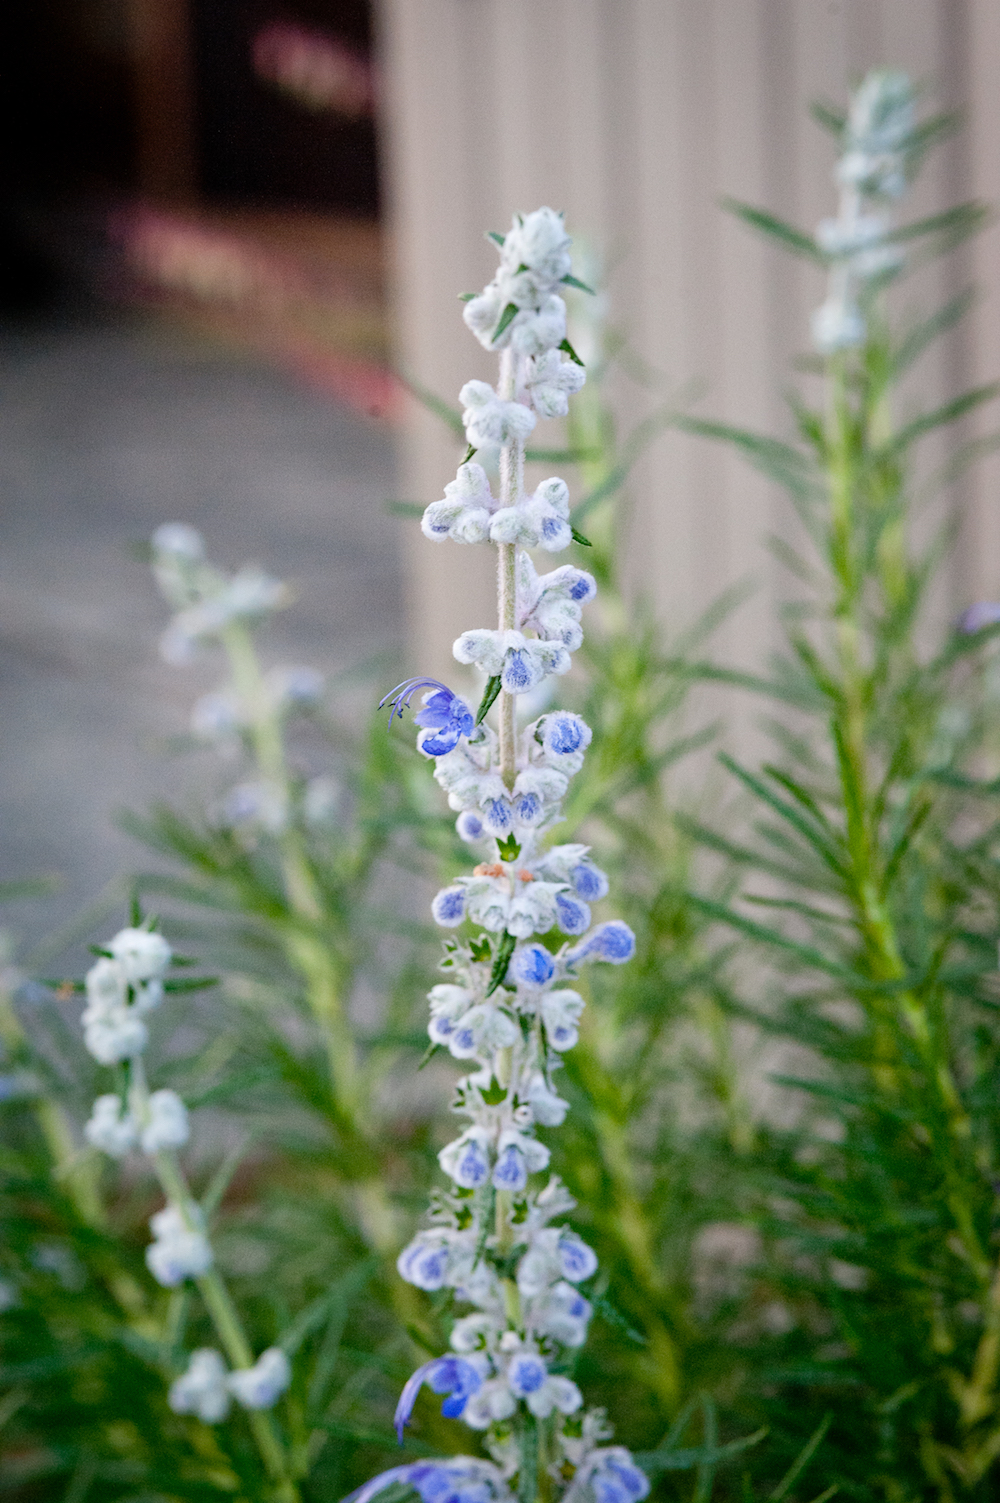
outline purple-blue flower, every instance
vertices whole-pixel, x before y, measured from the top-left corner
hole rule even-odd
[[[630,960],[635,951],[635,937],[629,926],[616,920],[599,925],[578,945],[569,950],[564,957],[566,964],[573,966],[584,960],[601,960],[614,964],[620,964]]]
[[[590,927],[591,915],[588,906],[566,892],[560,891],[555,896],[558,926],[565,934],[576,935],[584,933]]]
[[[541,987],[553,978],[555,968],[553,960],[549,952],[541,944],[532,944],[516,949],[509,968],[510,975],[519,983],[526,986]]]
[[[509,1144],[500,1155],[493,1172],[493,1183],[496,1188],[515,1192],[523,1190],[527,1183],[527,1170],[523,1153],[513,1144]]]
[[[445,1356],[425,1363],[414,1372],[403,1388],[396,1410],[394,1420],[398,1440],[402,1445],[404,1429],[410,1419],[420,1389],[426,1381],[435,1393],[447,1395],[442,1406],[442,1415],[454,1419],[461,1415],[467,1400],[481,1387],[481,1376],[473,1364],[459,1357]]]
[[[600,1458],[590,1477],[590,1485],[597,1503],[636,1503],[650,1492],[649,1478],[636,1466],[624,1447],[614,1447],[596,1454]]]
[[[485,1503],[501,1494],[506,1494],[501,1473],[490,1463],[474,1458],[461,1456],[406,1464],[386,1470],[350,1495],[342,1503],[366,1503],[394,1483],[402,1483],[412,1487],[419,1495],[423,1503]]]
[[[521,1397],[537,1392],[544,1384],[548,1376],[548,1369],[540,1357],[531,1353],[521,1353],[514,1357],[508,1370],[508,1380],[511,1391]]]
[[[382,699],[377,708],[390,704],[389,726],[395,716],[402,717],[404,709],[410,707],[413,695],[422,689],[430,691],[423,695],[423,708],[414,714],[414,723],[437,734],[424,737],[419,748],[430,756],[437,757],[453,750],[462,736],[471,734],[474,728],[474,716],[468,704],[440,681],[425,677],[416,677],[404,681]]]
[[[465,910],[465,890],[459,886],[452,886],[439,891],[432,903],[432,914],[437,924],[448,927],[456,927],[463,921]]]
[[[577,896],[589,902],[599,900],[607,895],[609,888],[607,876],[588,860],[578,864],[570,873],[570,880]]]

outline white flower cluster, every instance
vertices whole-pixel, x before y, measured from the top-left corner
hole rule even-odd
[[[451,1333],[451,1346],[478,1379],[460,1414],[473,1429],[485,1430],[513,1415],[520,1399],[535,1416],[543,1419],[555,1410],[568,1415],[582,1407],[582,1397],[576,1383],[549,1370],[564,1348],[578,1348],[585,1340],[592,1307],[576,1286],[596,1273],[597,1260],[592,1250],[568,1228],[548,1225],[575,1205],[556,1178],[539,1192],[525,1192],[526,1176],[519,1171],[506,1176],[523,1196],[518,1234],[520,1250],[515,1277],[521,1315],[516,1329],[511,1326],[501,1278],[490,1259],[477,1249],[495,1247],[496,1238],[483,1230],[475,1197],[463,1198],[461,1193],[441,1197],[433,1214],[434,1226],[423,1232],[399,1255],[398,1270],[407,1281],[427,1290],[452,1289],[458,1300],[475,1306],[475,1312],[458,1318]],[[498,1163],[522,1156],[522,1146],[532,1141],[514,1129],[506,1129]],[[531,1164],[533,1169],[544,1167],[549,1155],[544,1149]],[[465,1081],[466,1092],[478,1089]],[[478,1178],[478,1168],[467,1177]]]
[[[192,1353],[187,1370],[172,1383],[167,1397],[171,1409],[178,1414],[193,1414],[206,1423],[217,1423],[227,1418],[232,1397],[247,1410],[269,1409],[287,1389],[291,1380],[291,1367],[287,1356],[281,1348],[271,1347],[264,1351],[252,1367],[228,1372],[223,1356],[213,1348],[201,1348]]]
[[[168,1288],[176,1287],[188,1278],[198,1278],[210,1269],[214,1261],[212,1249],[205,1230],[204,1219],[199,1207],[189,1200],[182,1206],[169,1204],[149,1218],[154,1240],[147,1248],[145,1255],[147,1265],[157,1282]]]
[[[542,357],[551,349],[558,349],[566,337],[566,306],[557,289],[568,281],[571,273],[570,238],[566,232],[562,215],[543,207],[528,216],[516,216],[506,237],[493,236],[500,244],[500,265],[494,278],[482,293],[467,300],[464,310],[464,321],[485,348],[496,351],[510,346],[519,356]]]
[[[562,1125],[570,1106],[555,1087],[562,1056],[578,1042],[584,998],[573,984],[585,961],[623,963],[635,952],[629,926],[614,920],[593,925],[590,905],[606,897],[609,884],[583,844],[546,845],[571,779],[582,767],[592,731],[576,714],[554,709],[518,731],[515,698],[567,669],[582,641],[581,610],[597,591],[592,575],[569,565],[539,576],[524,548],[561,549],[571,540],[568,490],[560,479],[547,480],[530,496],[518,493],[523,443],[538,416],[560,416],[584,377],[578,365],[560,360],[566,310],[555,288],[570,277],[569,241],[559,216],[544,208],[513,223],[494,283],[466,305],[465,319],[486,347],[503,350],[503,397],[484,382],[469,382],[460,393],[471,448],[499,445],[507,505],[494,500],[484,467],[469,460],[422,519],[425,536],[507,546],[501,557],[501,628],[464,631],[453,646],[457,661],[478,667],[502,695],[499,735],[446,686],[428,679],[409,679],[388,697],[395,715],[426,685],[417,746],[432,760],[464,841],[483,847],[479,864],[438,893],[431,908],[437,923],[451,930],[468,923],[465,937],[446,940],[442,981],[430,991],[430,1041],[472,1067],[457,1083],[453,1108],[466,1125],[438,1156],[451,1187],[435,1193],[429,1223],[398,1256],[400,1276],[425,1291],[450,1290],[454,1300],[471,1308],[453,1323],[449,1352],[420,1366],[405,1386],[395,1415],[400,1438],[424,1383],[443,1398],[442,1413],[481,1431],[504,1483],[520,1472],[518,1492],[534,1496],[521,1439],[528,1416],[549,1421],[549,1478],[560,1493],[592,1503],[637,1503],[650,1486],[623,1448],[599,1445],[610,1435],[599,1411],[583,1411],[583,1396],[564,1368],[585,1339],[593,1306],[581,1287],[598,1271],[597,1255],[563,1220],[575,1203],[555,1176],[541,1188],[531,1180],[549,1167],[550,1150],[537,1131]],[[447,1494],[468,1503],[496,1503],[498,1475],[466,1471],[466,1457],[391,1469],[360,1491],[361,1503],[395,1480],[410,1483],[425,1500]],[[557,947],[538,940],[553,931],[567,937]]]
[[[161,591],[177,612],[161,639],[161,655],[171,664],[189,663],[201,644],[221,636],[233,622],[259,622],[288,602],[287,587],[251,565],[230,576],[224,576],[207,563],[202,535],[185,523],[167,523],[158,528],[152,539],[153,569]]]
[[[95,1099],[91,1117],[84,1129],[87,1140],[95,1147],[115,1158],[121,1157],[138,1146],[148,1155],[183,1147],[189,1139],[189,1125],[186,1107],[180,1097],[172,1090],[162,1089],[152,1093],[144,1105],[141,1124],[136,1115],[116,1094],[105,1094]]]
[[[490,836],[515,836],[526,856],[517,869],[528,869],[540,837],[560,818],[560,806],[572,776],[579,770],[592,733],[584,721],[572,712],[554,711],[529,724],[521,734],[519,765],[512,788],[508,788],[499,775],[497,739],[493,730],[484,724],[435,761],[434,777],[447,794],[450,807],[461,812],[457,827],[462,838],[471,843]],[[453,904],[434,911],[439,923],[459,923]]]
[[[513,505],[502,507],[492,493],[486,472],[480,464],[470,460],[460,466],[455,480],[446,484],[444,499],[430,504],[424,512],[421,525],[424,535],[433,541],[451,540],[464,543],[518,543],[525,547],[538,547],[548,552],[562,552],[572,540],[569,512],[568,488],[563,480],[554,477],[542,482],[530,496],[522,494]]]
[[[871,72],[853,96],[844,133],[844,149],[834,172],[841,191],[838,217],[820,222],[815,240],[830,262],[828,297],[812,316],[812,335],[817,350],[826,355],[862,345],[866,336],[866,323],[862,305],[864,289],[876,279],[898,270],[903,260],[902,250],[891,238],[892,225],[889,213],[865,207],[865,199],[883,202],[900,198],[907,188],[907,169],[913,141],[915,119],[913,87],[905,74],[891,71]]]
[[[86,1047],[96,1060],[103,1065],[112,1065],[141,1053],[149,1038],[144,1016],[159,1005],[163,996],[163,977],[171,958],[170,947],[159,933],[143,928],[128,928],[119,932],[110,943],[108,950],[87,973],[85,980],[87,1004],[81,1018]]]
[[[466,302],[464,320],[488,349],[511,351],[514,377],[512,391],[504,398],[487,383],[476,379],[463,385],[459,395],[469,449],[494,456],[497,449],[510,444],[522,445],[540,418],[555,418],[567,415],[569,397],[582,389],[586,373],[566,340],[566,305],[556,289],[572,280],[568,237],[560,214],[544,207],[525,217],[517,216],[507,237],[500,237],[501,257],[497,274],[485,291]],[[454,480],[446,485],[444,499],[431,504],[424,513],[421,530],[433,541],[511,543],[558,553],[572,542],[567,487],[557,476],[541,483],[531,495],[517,493],[503,507],[493,495],[484,466],[472,462],[471,453]]]
[[[126,1062],[131,1081],[126,1100],[115,1092],[97,1096],[83,1134],[92,1146],[116,1159],[138,1148],[151,1157],[184,1148],[191,1134],[187,1109],[181,1097],[170,1088],[147,1092],[140,1057],[149,1039],[144,1015],[160,1004],[164,994],[164,976],[173,956],[169,944],[157,931],[135,925],[117,932],[85,978],[87,1004],[82,1015],[85,1045],[98,1062],[108,1066]],[[147,1267],[161,1285],[173,1288],[187,1278],[202,1276],[214,1263],[200,1208],[187,1198],[180,1204],[169,1203],[149,1220],[154,1239],[146,1250]]]
[[[156,530],[151,542],[154,575],[163,593],[176,612],[161,641],[162,655],[175,666],[189,662],[197,646],[216,639],[226,645],[228,627],[257,624],[289,600],[286,586],[248,565],[229,577],[207,562],[203,537],[187,524],[167,523]],[[230,681],[196,699],[189,720],[193,738],[229,758],[246,749],[260,761],[260,743],[272,745],[287,716],[315,708],[323,697],[324,677],[316,668],[281,665],[239,685]],[[251,845],[259,835],[281,836],[297,812],[311,826],[329,823],[338,799],[329,776],[312,777],[302,788],[288,779],[283,767],[272,767],[229,788],[215,803],[211,811],[214,823]]]

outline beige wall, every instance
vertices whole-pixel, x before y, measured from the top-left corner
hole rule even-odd
[[[717,206],[724,194],[748,200],[809,226],[834,210],[833,143],[806,115],[813,98],[844,99],[849,82],[874,65],[901,66],[926,83],[933,108],[967,105],[969,129],[933,159],[907,212],[930,211],[972,191],[1000,203],[1000,0],[380,0],[386,92],[386,153],[395,254],[400,361],[450,400],[471,375],[491,377],[491,363],[462,325],[456,293],[482,287],[496,263],[482,231],[507,226],[513,211],[547,203],[566,210],[567,224],[612,258],[611,311],[639,353],[679,386],[695,380],[707,388],[697,412],[783,432],[789,355],[805,348],[808,310],[822,295],[819,273],[764,245]],[[774,605],[790,588],[763,546],[768,532],[791,533],[784,500],[740,461],[699,440],[674,433],[661,437],[634,474],[628,550],[629,584],[652,597],[667,626],[682,625],[736,578],[754,577],[758,593],[721,636],[719,652],[757,662],[768,648]],[[489,623],[487,550],[435,546],[410,527],[407,536],[413,628],[412,665],[424,671],[448,672],[450,641],[463,626]],[[927,361],[908,403],[1000,371],[997,234],[990,231],[971,251],[916,280],[903,300],[930,305],[971,274],[987,292],[973,333],[954,337]],[[944,610],[1000,588],[1000,538],[994,464],[957,495],[967,515]],[[460,449],[434,420],[414,407],[405,436],[403,493],[409,500],[434,500],[454,471]],[[619,388],[618,404],[635,403]]]

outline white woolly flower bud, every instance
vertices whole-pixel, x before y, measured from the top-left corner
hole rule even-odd
[[[483,877],[466,878],[461,889],[465,896],[465,911],[471,922],[479,924],[489,932],[500,932],[506,927],[511,904],[509,879],[505,877]]]
[[[569,777],[582,768],[585,752],[592,739],[592,732],[580,716],[564,711],[557,711],[547,714],[525,729],[524,742],[532,762],[557,769]]]
[[[585,1005],[583,998],[577,992],[567,989],[562,989],[542,994],[540,1008],[549,1044],[555,1049],[562,1052],[575,1046],[578,1040],[578,1022]]]
[[[467,1400],[462,1413],[462,1420],[474,1430],[486,1430],[494,1423],[508,1418],[516,1411],[517,1401],[505,1379],[497,1377],[488,1380]]]
[[[550,1150],[536,1139],[513,1128],[502,1131],[497,1144],[497,1157],[491,1180],[497,1189],[519,1193],[526,1188],[529,1174],[543,1170],[547,1167],[550,1159]]]
[[[868,74],[851,99],[847,127],[849,141],[861,149],[884,152],[902,150],[912,134],[915,123],[915,97],[912,83],[904,72],[893,70],[874,70]]]
[[[863,344],[866,336],[866,323],[858,307],[841,296],[834,296],[814,311],[811,317],[811,328],[814,345],[819,353],[829,355],[848,349],[855,348]]]
[[[84,1128],[84,1135],[90,1144],[112,1157],[120,1158],[134,1148],[137,1140],[136,1125],[121,1099],[115,1094],[106,1094],[96,1098],[93,1104],[91,1116]]]
[[[535,1232],[528,1250],[518,1263],[517,1282],[520,1293],[526,1299],[532,1299],[545,1294],[560,1278],[577,1284],[592,1276],[598,1265],[596,1256],[591,1248],[568,1228],[545,1227]]]
[[[490,535],[493,542],[520,543],[529,548],[540,547],[549,552],[561,551],[573,540],[569,520],[569,493],[565,482],[557,477],[553,477],[538,486],[530,497],[522,496],[514,505],[497,510],[491,522]],[[534,589],[537,579],[529,560],[522,557],[518,562],[519,576],[523,575],[526,582],[533,581],[524,599],[534,604]]]
[[[533,1120],[540,1125],[554,1127],[561,1126],[569,1109],[569,1103],[551,1090],[541,1071],[535,1071],[530,1077],[523,1095],[525,1103],[530,1109]]]
[[[428,996],[431,1012],[428,1033],[433,1043],[447,1046],[454,1031],[456,1021],[469,1011],[473,1004],[472,994],[464,987],[444,983],[434,986]]]
[[[448,1283],[455,1291],[457,1299],[476,1305],[481,1308],[498,1308],[501,1302],[500,1286],[496,1272],[481,1256],[477,1256],[477,1239],[473,1232],[457,1234],[448,1275]]]
[[[124,969],[118,961],[102,956],[88,972],[85,981],[88,1003],[81,1016],[85,1045],[94,1058],[103,1065],[112,1065],[142,1052],[148,1041],[148,1031],[139,1014],[140,1009],[129,1007],[126,1002],[127,984]]]
[[[162,935],[157,932],[141,928],[126,928],[116,934],[107,946],[113,957],[120,965],[127,981],[132,984],[139,983],[162,977],[172,958],[171,948]]]
[[[175,1287],[189,1277],[198,1277],[207,1272],[214,1262],[210,1243],[205,1235],[200,1211],[193,1205],[188,1205],[186,1215],[175,1205],[167,1205],[164,1209],[154,1215],[149,1223],[155,1239],[146,1249],[145,1257],[148,1268],[158,1283],[167,1288]]]
[[[212,602],[219,615],[219,625],[223,626],[234,620],[253,622],[261,620],[288,603],[290,597],[286,585],[253,566],[248,566],[237,571],[219,597]]]
[[[865,279],[896,270],[903,264],[905,258],[901,247],[885,240],[891,226],[887,216],[852,214],[846,217],[823,220],[817,228],[816,239],[822,249],[842,263],[853,277]]]
[[[500,320],[506,300],[498,283],[494,281],[480,294],[465,303],[462,316],[465,324],[487,350],[493,347],[493,334]]]
[[[151,541],[153,571],[159,588],[170,604],[176,608],[182,608],[192,603],[197,597],[197,566],[204,562],[205,548],[203,538],[194,528],[182,523],[170,523],[161,525],[154,533]]]
[[[85,975],[85,988],[89,1007],[83,1016],[85,1022],[89,1011],[95,1014],[123,1008],[126,1003],[127,978],[121,963],[109,957],[100,957]]]
[[[464,410],[462,416],[468,441],[476,449],[486,445],[502,445],[512,441],[523,442],[536,426],[536,415],[521,402],[502,400],[488,383],[473,379],[464,385],[458,396]]]
[[[490,517],[496,506],[485,470],[480,464],[470,461],[459,467],[455,480],[446,484],[444,499],[430,504],[425,510],[420,524],[424,535],[433,541],[442,541],[449,536],[457,541],[470,543],[486,541],[489,535]]]
[[[561,890],[561,885],[534,880],[527,883],[519,882],[509,905],[506,922],[507,931],[519,939],[526,939],[537,933],[547,933],[557,921],[558,914],[557,897]]]
[[[857,214],[847,218],[825,219],[818,224],[815,236],[817,243],[826,254],[837,257],[852,256],[879,243],[889,231],[890,223],[888,216],[877,214]]]
[[[577,1289],[565,1280],[560,1280],[549,1289],[546,1294],[531,1304],[530,1325],[540,1335],[545,1335],[566,1346],[577,1347],[585,1343],[588,1324],[592,1314],[592,1306]]]
[[[451,1252],[449,1239],[442,1233],[435,1231],[421,1231],[399,1254],[396,1265],[401,1278],[415,1286],[432,1292],[447,1285]]]
[[[215,1349],[203,1348],[192,1353],[186,1372],[172,1383],[168,1393],[168,1404],[175,1413],[183,1414],[194,1413],[204,1422],[211,1424],[220,1422],[226,1418],[230,1407],[230,1397],[227,1384],[227,1369],[222,1357]]]
[[[262,1410],[272,1407],[290,1385],[292,1373],[288,1357],[281,1348],[271,1347],[264,1351],[251,1368],[236,1370],[229,1375],[228,1386],[231,1393],[244,1408],[252,1410]]]
[[[205,556],[205,546],[203,537],[194,527],[183,523],[166,523],[158,527],[152,537],[152,547],[155,554],[182,559],[188,562],[200,562]]]
[[[453,1326],[450,1338],[450,1344],[453,1350],[462,1354],[494,1347],[499,1339],[502,1328],[498,1318],[485,1312],[477,1312],[457,1320]]]
[[[152,1155],[161,1151],[183,1147],[189,1139],[189,1125],[187,1109],[180,1097],[173,1090],[161,1089],[150,1095],[148,1106],[149,1118],[141,1133],[140,1140],[143,1151],[147,1154]]]
[[[148,1029],[134,1011],[126,1008],[117,1013],[106,1013],[84,1024],[84,1041],[88,1051],[100,1064],[109,1066],[140,1054],[148,1043]]]
[[[521,632],[483,629],[473,629],[463,633],[453,645],[453,654],[460,663],[477,666],[489,676],[500,675],[503,689],[510,694],[519,694],[529,691],[550,674],[560,675],[568,671],[571,665],[570,655],[561,643],[526,639]]]
[[[536,412],[543,418],[558,418],[568,416],[568,398],[580,391],[585,383],[586,373],[582,366],[573,361],[564,361],[556,347],[540,355],[531,357],[527,364],[525,384]]]
[[[502,247],[502,265],[514,272],[523,266],[536,275],[552,283],[559,283],[571,270],[570,248],[572,241],[566,231],[562,214],[547,207],[542,207],[530,214],[515,217]]]
[[[513,794],[516,808],[524,806],[529,798],[533,797],[539,801],[544,813],[550,812],[551,807],[563,799],[568,787],[568,777],[561,771],[553,768],[537,767],[529,767],[518,773],[513,790]],[[559,876],[554,880],[565,881],[565,877]],[[524,822],[532,823],[537,821],[528,819]]]
[[[438,1159],[441,1168],[455,1183],[464,1188],[474,1189],[485,1183],[490,1173],[490,1134],[484,1129],[473,1125],[458,1138],[440,1151]]]
[[[515,316],[494,347],[499,348],[508,343],[519,356],[540,356],[552,349],[557,349],[567,337],[566,304],[560,296],[553,294],[544,299],[537,310],[524,309]]]
[[[461,1059],[480,1057],[489,1058],[495,1050],[512,1047],[520,1035],[519,1028],[510,1015],[491,1003],[484,1003],[470,1009],[457,1019],[447,1039],[447,1046],[453,1057]]]

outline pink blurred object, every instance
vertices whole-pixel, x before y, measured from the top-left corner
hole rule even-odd
[[[260,349],[303,381],[370,417],[396,421],[401,415],[402,387],[380,358],[370,326],[373,321],[371,302],[342,267],[320,267],[255,242],[252,233],[224,230],[185,214],[139,205],[118,214],[110,227],[140,291],[180,313],[203,314],[218,333]]]
[[[187,295],[198,300],[244,306],[249,302],[276,311],[302,291],[302,280],[293,264],[253,250],[238,238],[168,213],[139,209],[120,223],[128,259],[142,279],[163,290]]]
[[[256,36],[253,46],[254,67],[259,77],[271,83],[309,109],[332,112],[354,120],[371,115],[375,106],[375,84],[372,66],[361,52],[336,38],[283,22],[275,22],[264,27]]]

